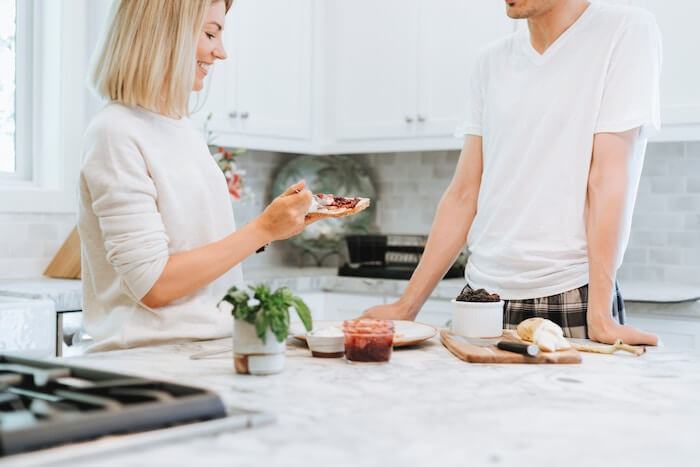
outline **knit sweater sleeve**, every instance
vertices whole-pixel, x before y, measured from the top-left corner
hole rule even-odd
[[[106,251],[106,257],[120,279],[120,287],[136,301],[141,300],[151,289],[162,273],[169,258],[168,245],[169,241],[158,207],[157,191],[149,172],[147,164],[137,142],[125,129],[106,126],[89,129],[86,139],[85,161],[81,173],[81,196],[88,196],[99,226],[99,232],[90,232],[94,235],[100,235]]]

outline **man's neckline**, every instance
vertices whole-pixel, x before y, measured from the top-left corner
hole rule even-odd
[[[593,3],[589,3],[587,7],[571,25],[565,30],[541,53],[536,50],[532,44],[529,28],[528,27],[524,28],[523,33],[524,38],[523,43],[526,54],[536,63],[540,64],[547,60],[559,50],[566,41],[568,37],[583,24],[597,7],[597,4]]]

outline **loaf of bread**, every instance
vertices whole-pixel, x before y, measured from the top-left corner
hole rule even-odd
[[[571,344],[564,338],[562,328],[548,319],[538,318],[530,318],[523,321],[517,326],[516,330],[519,337],[525,341],[532,342],[539,346],[542,351],[551,352],[571,348]]]

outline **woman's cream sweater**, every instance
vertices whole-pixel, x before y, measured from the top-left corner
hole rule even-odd
[[[232,319],[229,313],[218,309],[216,303],[231,285],[242,285],[241,269],[239,265],[204,288],[158,309],[151,309],[140,301],[157,281],[171,255],[193,249],[221,239],[235,230],[232,208],[224,176],[209,152],[202,135],[188,119],[175,120],[146,110],[112,103],[107,105],[95,116],[86,133],[83,165],[80,181],[79,230],[82,243],[83,310],[86,331],[96,340],[90,351],[124,348],[178,340],[221,338],[231,334]]]

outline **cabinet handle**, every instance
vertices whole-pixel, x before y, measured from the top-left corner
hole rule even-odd
[[[249,113],[247,112],[242,112],[241,114],[241,118],[243,119],[247,119],[249,117]]]
[[[419,114],[417,117],[417,121],[422,123],[426,121],[426,118],[422,115]]]
[[[228,113],[229,118],[234,119],[238,117],[238,115],[236,111],[235,111]]]
[[[413,122],[413,118],[410,116],[406,116],[405,119],[406,123],[410,124],[411,123]]]

